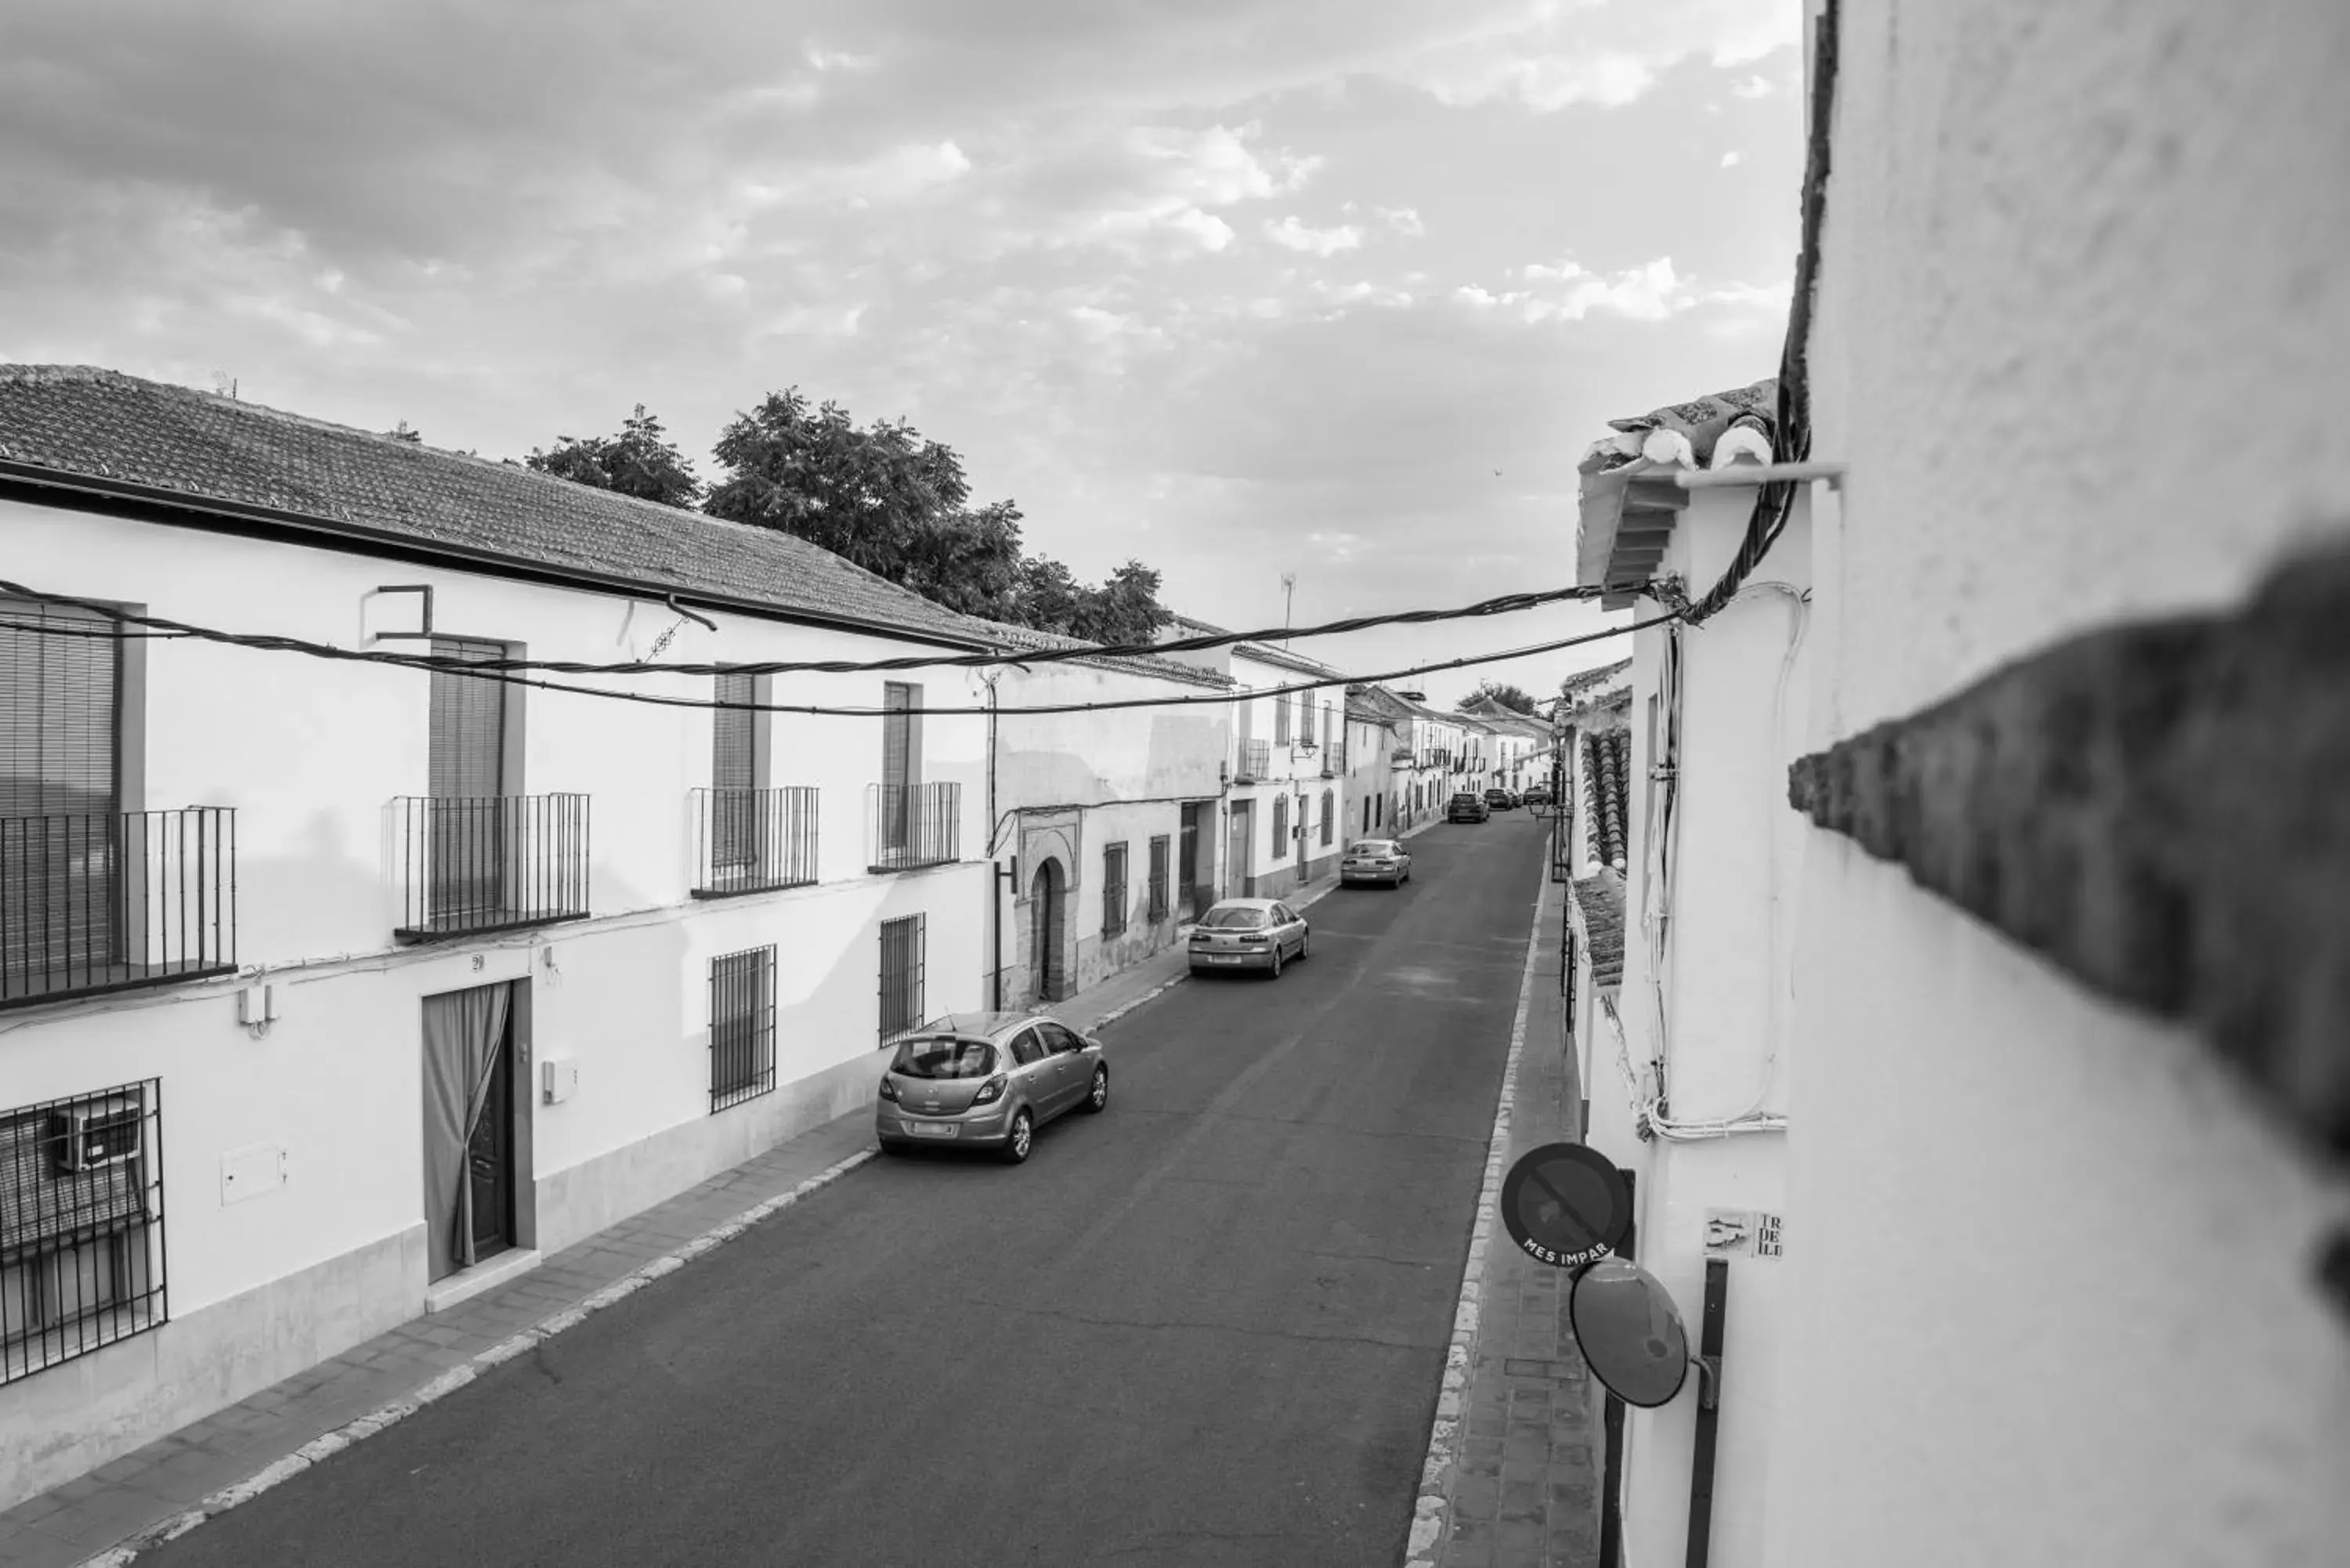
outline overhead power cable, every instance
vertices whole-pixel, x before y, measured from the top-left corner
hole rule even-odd
[[[329,660],[420,670],[553,691],[669,707],[845,717],[1056,714],[1170,707],[1223,706],[1239,701],[1398,680],[1542,654],[1615,637],[1680,618],[1677,613],[1524,647],[1433,662],[1377,674],[1350,675],[1209,695],[1034,705],[898,708],[725,701],[583,686],[511,673],[501,666],[519,661],[473,660],[372,649],[352,649],[268,634],[234,633],[149,616],[0,581],[0,595],[78,608],[117,623],[159,628],[155,633],[123,633],[17,624],[15,628],[47,635],[110,637],[120,635],[191,639],[259,651],[291,652]],[[707,674],[752,672],[757,667],[723,665],[693,668],[618,666],[610,673]],[[1024,665],[1027,659],[989,660]]]
[[[429,653],[386,655],[387,659],[430,670],[456,668],[503,672],[535,671],[577,675],[675,674],[691,676],[878,673],[931,668],[985,668],[1113,658],[1163,657],[1173,653],[1204,651],[1243,643],[1343,634],[1388,625],[1431,623],[1513,614],[1555,603],[1595,598],[1599,588],[1574,585],[1565,588],[1506,595],[1452,608],[1410,610],[1347,618],[1305,628],[1213,634],[1152,644],[1122,644],[1022,649],[1007,653],[906,656],[877,660],[775,660],[754,662],[597,662],[499,659],[461,659]],[[114,607],[0,582],[0,593],[82,610],[169,635],[242,641],[250,646],[334,656],[349,651],[291,638],[216,634],[163,618],[131,614]]]

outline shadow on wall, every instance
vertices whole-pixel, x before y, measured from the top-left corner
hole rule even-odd
[[[240,856],[235,868],[237,956],[242,962],[282,963],[391,947],[392,929],[385,891],[386,871],[373,857],[360,858],[348,852],[340,822],[328,813],[314,815],[303,834],[301,850],[283,857]]]

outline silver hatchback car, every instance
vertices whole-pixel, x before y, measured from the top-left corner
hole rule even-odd
[[[1028,1158],[1036,1128],[1070,1109],[1101,1112],[1108,1103],[1109,1079],[1101,1044],[1051,1018],[1028,1012],[999,1012],[949,1015],[897,1036],[893,1058],[879,1085],[875,1130],[882,1151],[893,1155],[920,1145],[988,1148],[1015,1165]]]

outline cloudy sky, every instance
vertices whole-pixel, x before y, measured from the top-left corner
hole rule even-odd
[[[1170,607],[1234,628],[1281,621],[1283,572],[1295,572],[1299,622],[1476,598],[1572,579],[1575,459],[1607,421],[1773,372],[1797,238],[1800,0],[580,0],[573,5],[321,0],[12,0],[0,67],[0,359],[87,363],[207,388],[229,374],[247,400],[380,431],[405,420],[433,444],[516,458],[562,434],[606,433],[644,401],[703,471],[720,425],[768,390],[794,384],[867,419],[901,416],[963,453],[978,500],[1016,500],[1031,545],[1093,578],[1130,556],[1161,569]],[[1317,644],[1315,651],[1357,670],[1521,645],[1607,623],[1581,607]],[[1530,688],[1628,650],[1610,642],[1502,670]],[[1446,701],[1474,684],[1466,671],[1424,682]]]

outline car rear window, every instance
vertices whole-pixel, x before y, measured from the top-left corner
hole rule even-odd
[[[934,1080],[978,1078],[989,1075],[994,1070],[995,1052],[993,1046],[981,1042],[951,1038],[907,1040],[899,1044],[891,1071],[908,1077]]]
[[[1265,916],[1263,910],[1248,908],[1211,909],[1200,923],[1205,927],[1219,929],[1258,929],[1265,923]]]
[[[1393,854],[1395,846],[1391,841],[1365,840],[1357,842],[1349,847],[1349,854],[1362,856],[1384,856]]]

